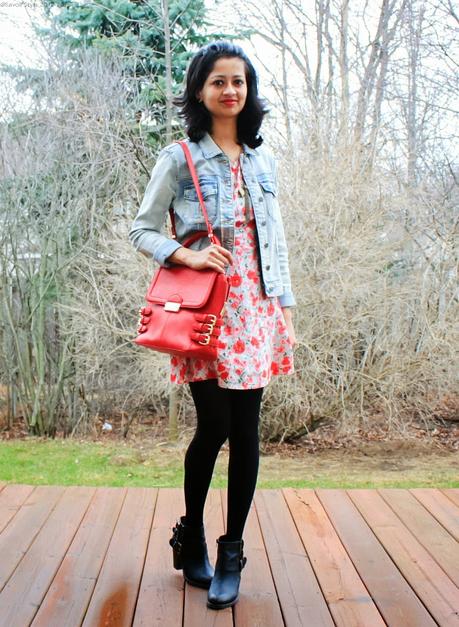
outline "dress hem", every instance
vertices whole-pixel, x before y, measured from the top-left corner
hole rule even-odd
[[[233,386],[221,385],[222,380],[215,376],[209,376],[201,378],[194,378],[189,380],[183,381],[171,381],[169,382],[175,385],[185,385],[190,383],[203,381],[212,379],[218,381],[218,387],[226,389],[237,389],[241,390],[248,389],[257,389],[265,387],[271,382],[274,377],[291,375],[295,374],[295,370],[291,370],[287,372],[283,372],[273,373],[271,377],[268,379],[264,385],[256,384],[257,385]]]

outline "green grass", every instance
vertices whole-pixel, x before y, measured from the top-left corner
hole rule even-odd
[[[69,440],[42,440],[31,438],[27,440],[0,442],[0,481],[25,484],[44,485],[183,487],[183,461],[185,450],[183,446],[166,445],[140,449],[121,442],[81,442]],[[390,462],[383,456],[378,461],[375,456],[371,460],[334,451],[301,456],[293,459],[277,455],[261,456],[257,488],[280,488],[284,487],[315,488],[438,487],[459,487],[458,458],[453,453],[409,459],[406,454]],[[215,488],[226,487],[228,452],[222,450],[217,461],[211,486]]]
[[[150,455],[144,460],[137,450],[118,443],[103,444],[93,443],[80,443],[64,440],[42,442],[0,443],[0,480],[17,483],[56,485],[120,486],[178,486],[181,482],[181,469],[177,463],[165,465],[161,455]]]

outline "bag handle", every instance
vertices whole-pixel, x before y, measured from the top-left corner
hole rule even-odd
[[[202,195],[195,167],[187,144],[183,140],[177,142],[183,149],[185,156],[199,201],[204,217],[207,228],[207,234],[212,244],[217,244],[219,243],[213,231],[212,225],[209,220],[206,207]],[[169,207],[169,211],[171,222],[173,240],[176,239],[175,216],[173,207]]]

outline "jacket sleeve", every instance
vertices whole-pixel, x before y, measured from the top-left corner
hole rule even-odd
[[[175,198],[177,186],[177,166],[174,158],[169,149],[165,148],[160,151],[142,201],[129,233],[129,238],[136,249],[144,255],[153,257],[161,266],[170,267],[171,263],[166,261],[168,257],[181,247],[180,243],[162,233],[168,210]]]
[[[282,281],[284,291],[282,295],[278,297],[279,303],[281,307],[291,307],[296,306],[296,301],[292,291],[289,267],[288,247],[287,246],[282,217],[278,201],[277,194],[274,199],[274,203],[277,234],[278,255]],[[273,166],[275,185],[276,189],[279,190],[278,179],[277,162],[273,157]]]

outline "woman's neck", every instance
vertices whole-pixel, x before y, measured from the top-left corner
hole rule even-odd
[[[215,142],[222,148],[228,147],[234,149],[238,145],[237,136],[237,125],[236,120],[222,120],[214,119],[213,121],[211,135]]]

